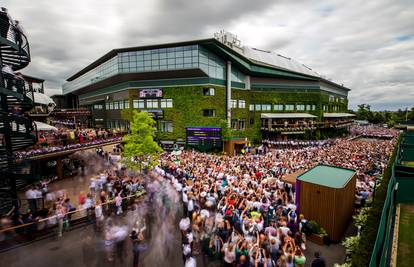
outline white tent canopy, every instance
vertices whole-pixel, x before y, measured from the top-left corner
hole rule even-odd
[[[323,114],[324,118],[336,118],[351,117],[355,117],[356,115],[348,113],[325,113]]]
[[[36,92],[34,92],[34,101],[36,104],[49,105],[49,104],[56,105],[54,101],[48,96],[44,94]]]
[[[37,121],[34,121],[35,124],[38,131],[57,131],[59,130],[55,127],[45,123]]]
[[[280,119],[303,118],[316,118],[317,116],[311,114],[305,113],[262,113],[261,116],[262,119]]]

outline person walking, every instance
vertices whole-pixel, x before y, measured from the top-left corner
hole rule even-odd
[[[312,261],[311,266],[312,267],[326,267],[326,263],[324,258],[321,257],[321,253],[317,251],[314,253],[315,259]]]
[[[123,191],[119,192],[115,198],[115,204],[117,208],[116,214],[119,215],[123,213],[122,208],[122,198],[121,194],[122,192]]]

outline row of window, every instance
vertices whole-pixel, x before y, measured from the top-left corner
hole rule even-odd
[[[339,102],[343,103],[345,102],[345,98],[343,97],[336,97],[332,95],[329,95],[329,102]]]
[[[231,100],[231,108],[246,108],[246,101],[244,100]]]
[[[232,119],[231,122],[231,128],[235,130],[244,130],[246,127],[246,119]]]
[[[342,109],[341,108],[340,106],[332,106],[324,105],[323,107],[323,111],[326,112],[338,112]]]
[[[316,105],[312,105],[308,104],[307,105],[303,104],[274,104],[273,106],[273,110],[276,111],[315,111],[316,109]],[[272,109],[272,104],[250,104],[249,109],[251,111],[271,111]]]
[[[137,99],[133,100],[133,108],[139,109],[143,109],[147,108],[148,109],[167,108],[172,108],[173,106],[173,100],[171,99]]]
[[[116,101],[106,102],[105,105],[105,109],[108,110],[117,110],[128,109],[129,107],[129,100],[119,100],[121,101]],[[94,105],[94,109],[98,109],[100,108],[95,108],[95,106],[99,107],[100,106],[101,106],[101,109],[103,109],[103,105],[99,105]]]

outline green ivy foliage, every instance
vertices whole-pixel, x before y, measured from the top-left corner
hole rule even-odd
[[[163,87],[163,98],[169,98],[173,99],[173,108],[168,108],[164,109],[164,117],[162,120],[169,121],[173,121],[173,133],[157,132],[157,140],[174,140],[181,139],[185,140],[186,136],[185,128],[191,126],[208,126],[221,127],[222,123],[226,120],[226,88],[223,86],[209,86],[191,86]],[[303,104],[316,105],[316,110],[308,112],[313,114],[321,118],[323,113],[322,107],[329,104],[329,95],[319,92],[305,92],[301,91],[297,92],[277,91],[257,91],[236,89],[232,89],[232,99],[239,100],[246,100],[246,105],[244,109],[236,108],[232,109],[232,119],[246,119],[246,130],[231,130],[232,137],[246,137],[254,143],[261,142],[261,134],[260,130],[261,124],[260,112],[253,112],[249,111],[249,105],[257,103],[264,104]],[[308,139],[318,139],[326,137],[318,131],[314,131],[306,135]],[[215,109],[215,117],[203,117],[203,109]],[[215,96],[206,96],[202,93],[204,88],[215,88]],[[341,103],[334,102],[335,105],[340,105]],[[346,110],[346,104],[343,104],[345,110]]]

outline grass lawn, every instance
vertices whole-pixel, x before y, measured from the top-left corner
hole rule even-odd
[[[414,266],[414,227],[413,229],[414,223],[414,205],[401,205],[399,227],[398,241],[397,264],[398,267]]]

